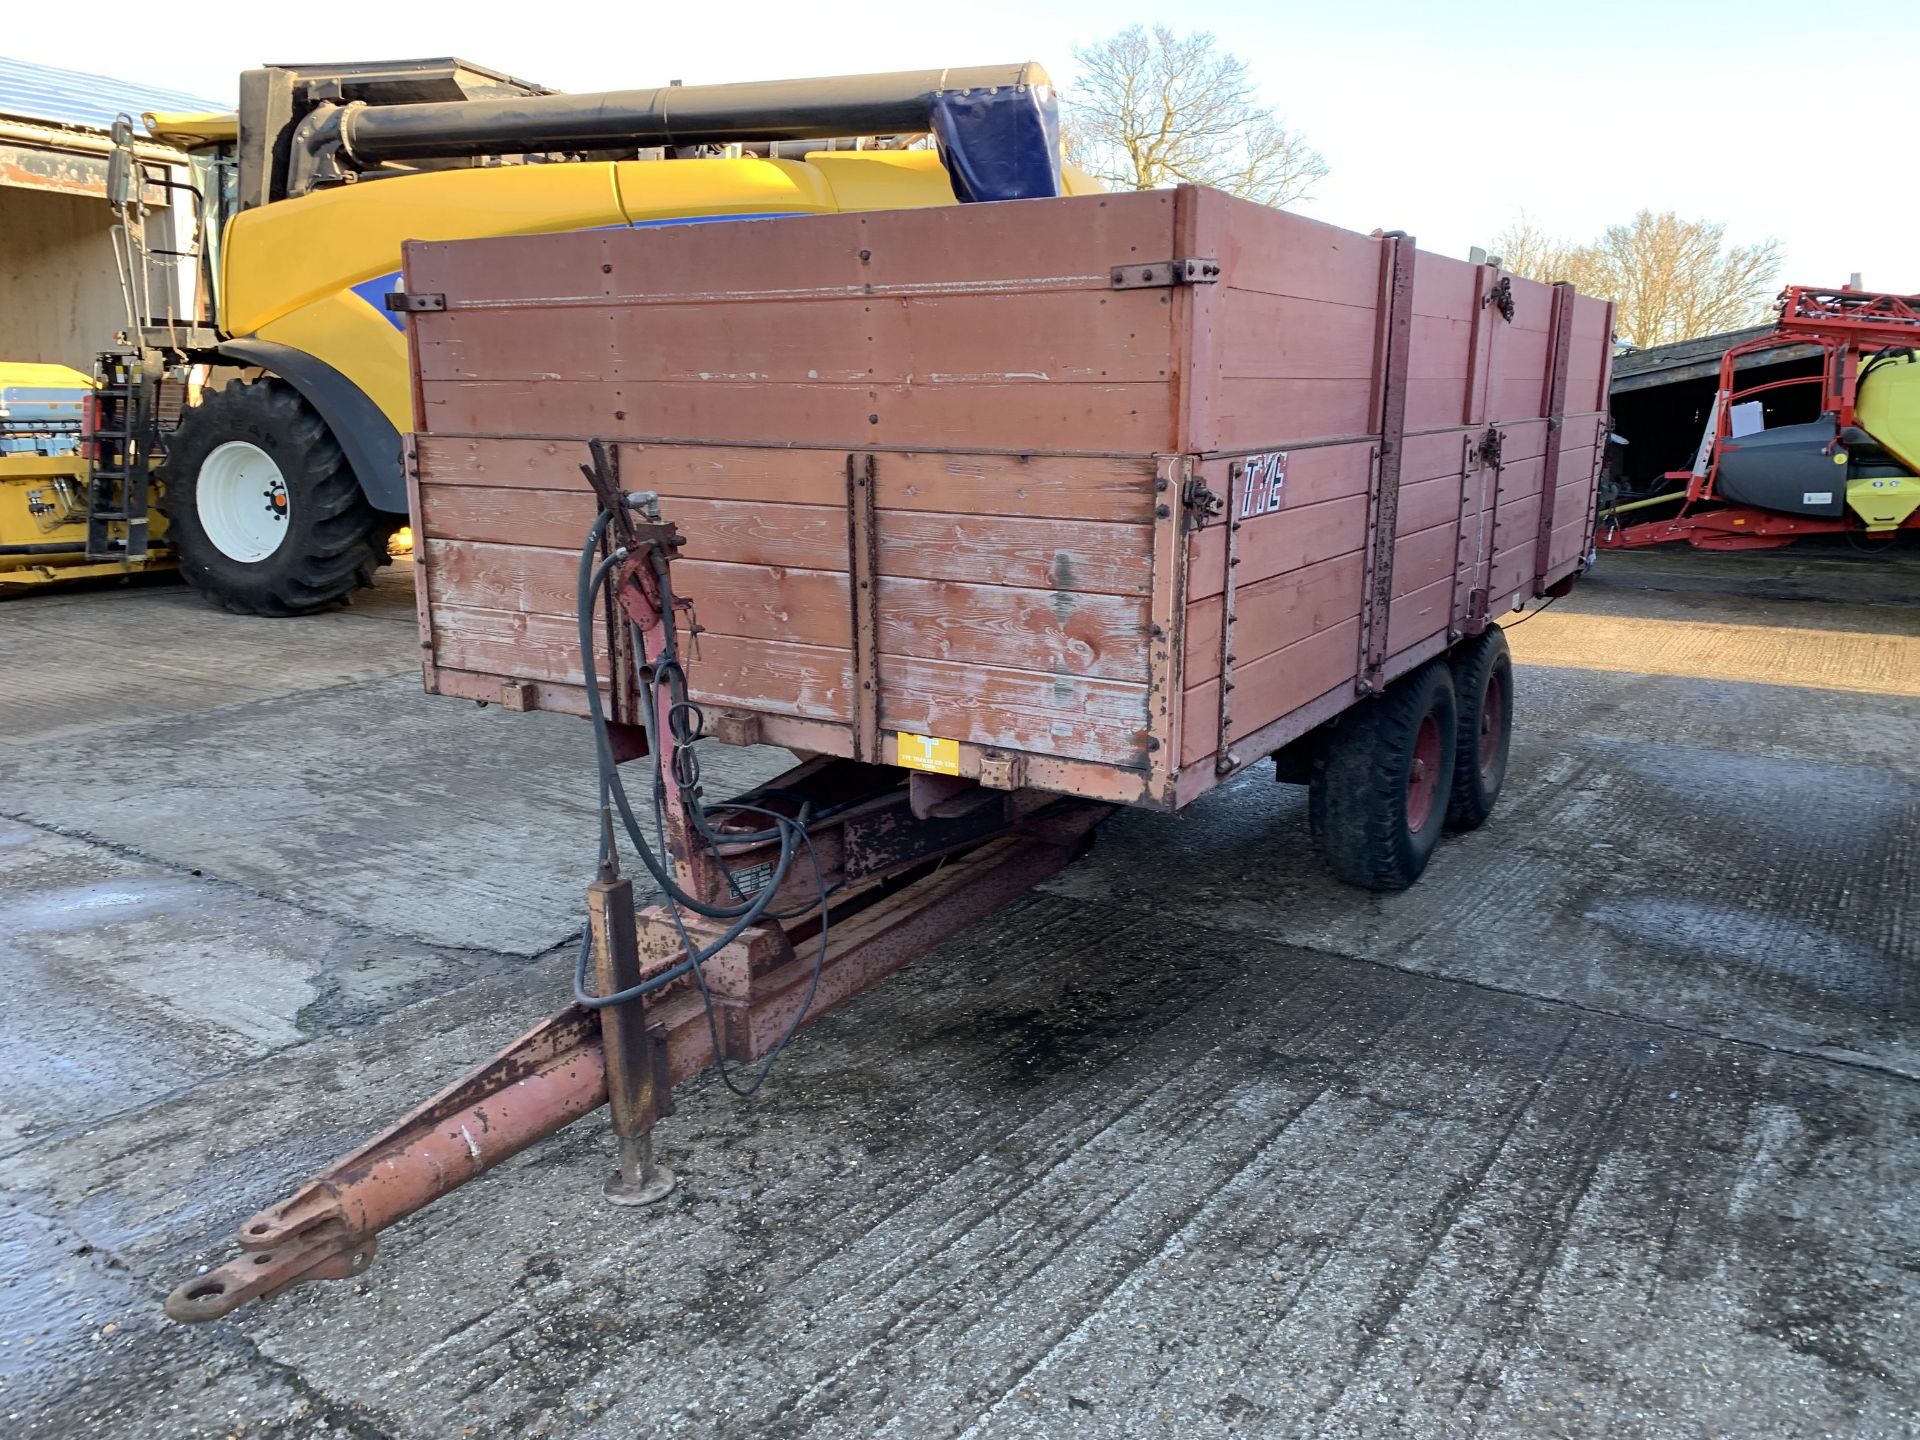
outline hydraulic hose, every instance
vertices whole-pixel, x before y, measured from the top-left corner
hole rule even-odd
[[[775,822],[768,830],[726,836],[731,842],[779,843],[781,849],[768,879],[753,895],[731,905],[716,905],[686,891],[645,838],[615,764],[593,656],[592,618],[611,571],[630,556],[622,546],[596,562],[595,557],[612,517],[604,510],[595,521],[582,548],[576,597],[585,691],[595,737],[600,809],[615,808],[635,852],[660,887],[686,954],[670,968],[611,995],[593,995],[586,983],[591,954],[591,931],[584,933],[574,975],[575,999],[590,1008],[601,1008],[641,998],[692,972],[706,995],[702,965],[761,919],[789,874],[799,846],[805,844],[819,880],[822,874],[806,829],[807,811],[792,818],[760,806],[731,801],[717,809],[764,814]],[[658,685],[684,686],[672,639],[673,598],[665,566],[657,555],[651,558],[660,585],[667,637],[643,687],[642,721],[655,774],[656,825],[663,826],[660,807],[664,801],[663,737],[673,740],[677,767],[683,752],[692,760],[691,746],[699,739],[698,724],[675,723],[672,716],[699,712],[683,695],[668,710],[672,737],[658,735]],[[696,946],[680,917],[682,907],[710,919],[731,921],[725,931],[705,946]],[[686,776],[686,811],[700,837],[710,845],[719,844],[698,801],[696,765]],[[649,659],[634,626],[635,656],[647,676]],[[821,878],[822,962],[824,958],[826,888]],[[606,829],[603,825],[599,860],[607,860]],[[811,1004],[812,987],[801,1015]]]

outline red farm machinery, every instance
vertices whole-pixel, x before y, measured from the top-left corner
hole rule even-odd
[[[1770,549],[1819,533],[1889,538],[1920,525],[1920,295],[1793,286],[1782,293],[1776,327],[1731,346],[1721,359],[1719,381],[1694,465],[1661,476],[1660,493],[1642,498],[1624,497],[1603,485],[1596,545],[1621,550],[1678,541],[1713,550]],[[1788,345],[1813,347],[1818,370],[1738,387],[1735,374],[1756,355]],[[1816,420],[1765,426],[1769,406],[1785,392],[1819,387]]]

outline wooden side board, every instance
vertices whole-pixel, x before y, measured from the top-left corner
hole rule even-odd
[[[1154,471],[1152,461],[868,453],[876,483],[874,583],[880,724],[984,747],[1035,750],[1139,770],[1145,769]],[[693,607],[686,663],[694,697],[705,704],[851,726],[856,687],[846,455],[808,450],[656,445],[622,447],[622,484],[653,489],[688,541],[674,568],[678,592]],[[440,668],[538,685],[581,686],[574,619],[579,553],[595,507],[576,469],[585,446],[551,438],[424,437],[414,446],[428,640]],[[604,637],[597,638],[599,674],[609,674]]]
[[[756,717],[763,738],[824,753],[890,759],[900,732],[956,741],[962,774],[992,755],[1021,754],[1033,783],[1126,803],[1179,804],[1577,568],[1590,540],[1591,487],[1605,425],[1609,307],[1465,262],[1411,253],[1410,241],[1355,234],[1206,191],[1188,189],[1067,201],[409,246],[407,287],[445,293],[447,309],[412,316],[418,433],[410,443],[427,682],[442,693],[577,711],[585,705],[573,612],[579,555],[595,506],[579,470],[588,436],[617,441],[624,488],[652,492],[686,537],[675,586],[692,604],[686,651],[693,694],[709,708]],[[1207,283],[1115,285],[1117,274],[1183,257],[1218,261]]]

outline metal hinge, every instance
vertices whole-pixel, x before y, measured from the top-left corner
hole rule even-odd
[[[444,293],[417,293],[394,291],[386,294],[384,298],[385,309],[391,312],[438,312],[447,310],[447,302]]]
[[[1211,257],[1187,257],[1164,262],[1115,266],[1111,271],[1112,289],[1162,288],[1186,284],[1212,284],[1220,279],[1222,268],[1219,261]]]
[[[1513,323],[1516,312],[1516,308],[1510,276],[1502,276],[1482,300],[1483,308],[1490,305],[1496,308],[1506,322]]]

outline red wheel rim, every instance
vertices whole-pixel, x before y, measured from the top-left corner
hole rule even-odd
[[[1407,791],[1407,819],[1410,831],[1418,833],[1425,827],[1432,813],[1440,782],[1441,736],[1438,718],[1430,712],[1422,719],[1415,741]]]
[[[1504,676],[1497,670],[1489,674],[1481,706],[1477,751],[1479,771],[1483,777],[1490,776],[1497,763],[1501,735],[1503,730],[1506,705]]]

